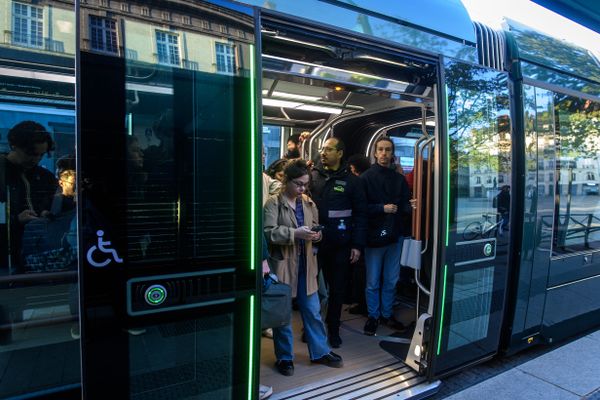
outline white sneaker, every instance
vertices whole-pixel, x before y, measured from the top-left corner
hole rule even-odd
[[[266,337],[267,338],[273,339],[273,332],[272,328],[267,328],[269,329],[264,329],[262,332],[262,336]]]
[[[259,400],[263,400],[268,398],[272,395],[273,391],[272,387],[260,384],[259,385]]]

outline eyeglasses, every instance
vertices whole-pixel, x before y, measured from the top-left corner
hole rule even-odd
[[[307,188],[309,184],[309,182],[302,182],[294,180],[290,181],[295,184],[298,187],[302,187]]]

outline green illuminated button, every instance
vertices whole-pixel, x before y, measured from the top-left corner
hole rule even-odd
[[[167,296],[167,292],[164,286],[156,284],[149,287],[145,292],[145,298],[146,302],[150,305],[155,306],[162,304],[166,300]]]
[[[491,256],[493,248],[492,245],[493,244],[487,243],[484,246],[483,251],[485,256],[487,257]]]

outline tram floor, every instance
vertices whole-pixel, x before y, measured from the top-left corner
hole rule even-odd
[[[344,368],[331,368],[320,365],[311,364],[306,343],[301,342],[302,324],[300,314],[296,310],[292,314],[292,324],[294,335],[295,371],[293,376],[287,377],[280,374],[275,367],[275,357],[272,339],[263,337],[261,343],[261,369],[260,382],[265,385],[272,386],[275,394],[273,398],[285,397],[286,393],[290,394],[299,390],[308,389],[347,377],[383,368],[408,368],[403,363],[380,347],[378,336],[367,336],[363,334],[363,327],[367,317],[348,314],[346,305],[342,314],[342,323],[340,334],[344,344],[338,349],[332,349],[338,354],[342,356],[344,361]],[[396,332],[385,326],[380,326],[376,333],[381,336],[390,335]]]

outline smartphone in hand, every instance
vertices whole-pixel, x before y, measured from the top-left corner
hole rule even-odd
[[[324,226],[322,225],[316,225],[311,228],[311,230],[314,232],[319,232],[323,230],[324,228]]]

